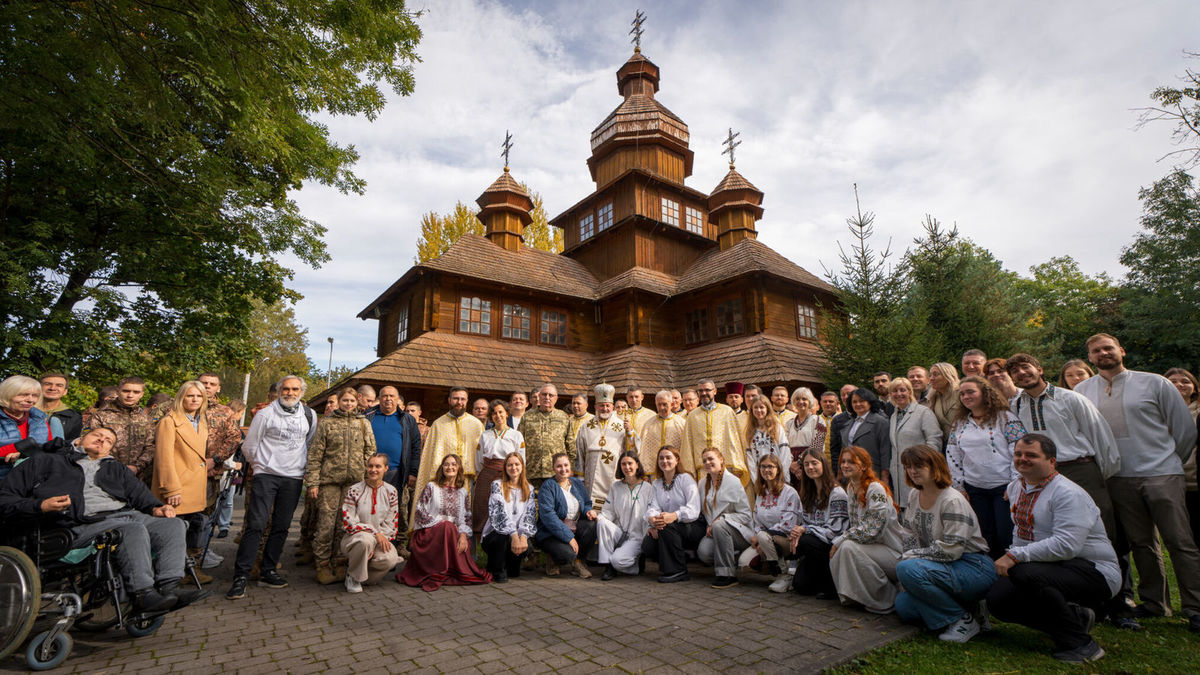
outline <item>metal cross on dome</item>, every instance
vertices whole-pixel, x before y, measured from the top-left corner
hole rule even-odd
[[[721,154],[729,154],[730,169],[734,167],[735,159],[735,148],[740,145],[741,141],[736,139],[740,136],[740,132],[735,133],[729,127],[728,135],[724,142],[725,148]]]
[[[638,9],[636,12],[635,18],[632,23],[633,27],[629,33],[634,36],[632,41],[635,47],[635,51],[640,51],[640,43],[643,32],[642,26],[645,20],[646,16],[642,10]]]
[[[512,137],[508,130],[506,130],[506,137],[502,145],[502,151],[501,155],[504,159],[504,166],[507,171],[509,165],[509,156],[512,145]]]

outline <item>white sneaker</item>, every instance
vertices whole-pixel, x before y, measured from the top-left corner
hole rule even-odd
[[[776,593],[785,593],[791,586],[793,578],[791,574],[783,573],[778,576],[769,586],[769,590]]]
[[[200,565],[201,567],[206,569],[215,567],[221,564],[223,560],[223,556],[216,554],[213,550],[209,549],[204,555],[203,559]]]
[[[352,575],[347,574],[345,578],[345,584],[346,590],[350,593],[361,593],[363,590],[361,583],[354,579]]]
[[[946,628],[939,636],[939,640],[960,643],[966,643],[980,632],[980,625],[970,613],[966,613],[958,620]]]

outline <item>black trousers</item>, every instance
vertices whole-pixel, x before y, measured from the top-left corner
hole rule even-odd
[[[703,518],[699,518],[695,521],[686,523],[677,521],[660,530],[656,539],[648,535],[643,539],[642,552],[645,557],[658,562],[661,575],[667,576],[687,571],[687,550],[696,548],[705,535],[706,525]]]
[[[513,553],[511,547],[511,536],[492,531],[482,538],[482,547],[487,556],[487,562],[486,569],[494,575],[504,571],[510,577],[520,577],[522,561],[528,553],[528,549],[519,556]]]
[[[288,478],[260,473],[254,476],[254,484],[246,510],[244,532],[237,552],[234,576],[248,576],[255,560],[266,523],[269,517],[272,525],[263,551],[262,570],[274,570],[287,538],[289,528],[302,492],[303,480],[298,478]]]
[[[550,556],[554,564],[563,565],[572,563],[577,556],[568,543],[552,537],[542,541],[539,545],[542,550]],[[586,561],[588,552],[596,541],[596,528],[595,521],[582,518],[577,522],[574,538],[579,548],[578,558]]]
[[[203,548],[207,540],[208,528],[209,521],[202,511],[177,516],[187,524],[186,544],[188,548]]]
[[[1005,554],[1012,543],[1013,530],[1014,526],[1011,517],[1010,506],[1005,497],[1007,486],[1003,485],[993,488],[979,488],[964,482],[964,487],[980,526],[981,532],[988,544],[990,557],[994,560]]]
[[[1130,557],[1130,545],[1123,528],[1116,516],[1106,483],[1096,461],[1059,464],[1057,471],[1084,489],[1092,498],[1099,509],[1106,533],[1116,552],[1122,577],[1122,585],[1117,595],[1106,606],[1106,613],[1111,617],[1132,616],[1133,593]]]
[[[796,554],[798,558],[798,564],[792,587],[795,592],[805,595],[813,595],[822,592],[834,595],[836,591],[829,565],[830,553],[832,546],[810,532],[805,532],[797,542]]]
[[[1107,604],[1112,595],[1106,581],[1090,561],[1076,558],[1064,561],[1018,563],[1010,569],[1007,577],[1001,576],[988,593],[987,600],[989,610],[1001,620],[1020,624],[1046,633],[1052,638],[1058,651],[1074,649],[1086,644],[1092,639],[1076,611],[1067,603],[1073,603],[1098,610]]]

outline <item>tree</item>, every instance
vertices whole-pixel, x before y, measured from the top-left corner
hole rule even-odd
[[[1037,346],[1034,351],[1048,373],[1056,372],[1063,362],[1072,358],[1082,358],[1085,354],[1084,345],[1088,337],[1098,332],[1111,332],[1119,311],[1116,286],[1107,274],[1102,273],[1094,277],[1084,274],[1071,256],[1060,256],[1030,268],[1032,278],[1017,279],[1017,288],[1023,299],[1023,304],[1032,309],[1032,314],[1026,322],[1034,329]]]
[[[459,201],[452,212],[443,216],[433,212],[426,213],[421,220],[421,235],[417,245],[417,255],[414,262],[421,263],[437,258],[448,250],[458,239],[467,234],[484,235],[484,224],[476,216],[478,210]]]
[[[1185,366],[1194,372],[1200,364],[1200,222],[1200,199],[1191,176],[1180,169],[1139,191],[1139,198],[1143,202],[1142,231],[1136,235],[1132,244],[1123,249],[1120,261],[1129,268],[1121,294],[1123,319],[1120,337],[1129,353],[1130,364],[1159,373],[1173,366]]]
[[[484,225],[477,217],[478,209],[459,201],[452,212],[443,216],[433,212],[426,213],[421,220],[421,233],[414,262],[423,263],[440,256],[465,234],[485,235]],[[560,253],[564,246],[563,234],[561,230],[550,225],[542,196],[538,192],[531,190],[527,184],[521,183],[522,187],[530,196],[533,206],[530,214],[533,221],[523,230],[523,244],[530,248]]]
[[[920,308],[906,306],[906,270],[903,264],[893,267],[887,263],[891,255],[890,244],[880,253],[868,243],[873,234],[874,213],[861,211],[855,186],[856,216],[846,220],[852,243],[849,253],[838,243],[841,272],[826,271],[826,276],[835,289],[837,306],[820,308],[821,346],[828,362],[824,375],[825,382],[832,389],[844,383],[868,384],[876,371],[903,372],[911,365],[932,363],[938,351],[925,329],[925,314]]]
[[[270,385],[286,375],[291,374],[307,377],[311,367],[305,353],[308,346],[307,330],[296,323],[294,307],[283,299],[270,306],[256,299],[252,299],[252,309],[248,323],[255,356],[248,366],[251,377],[247,403],[252,407],[256,402],[265,400]],[[218,370],[222,383],[222,393],[224,398],[240,398],[243,394],[243,379],[247,370],[228,367]]]
[[[927,215],[923,224],[924,236],[913,240],[916,248],[908,251],[904,259],[912,281],[907,301],[910,313],[925,312],[928,329],[941,346],[943,354],[958,355],[971,348],[978,348],[991,355],[1009,355],[1017,351],[1028,351],[1033,348],[1035,331],[1029,322],[1031,312],[1025,305],[1017,288],[1017,274],[1005,270],[990,252],[959,236],[956,225],[946,230],[935,218]]]
[[[1185,67],[1182,87],[1159,87],[1150,95],[1157,105],[1142,109],[1139,126],[1156,121],[1167,121],[1175,124],[1174,139],[1177,145],[1184,146],[1166,156],[1179,156],[1183,158],[1182,166],[1187,169],[1200,164],[1200,146],[1197,142],[1197,138],[1200,134],[1200,73]],[[1200,53],[1185,51],[1185,58],[1200,58]]]
[[[0,365],[9,372],[38,372],[52,367],[89,373],[99,380],[133,372],[175,383],[191,372],[223,362],[245,368],[254,354],[247,323],[253,297],[269,305],[284,297],[297,297],[285,287],[292,274],[279,260],[287,255],[314,267],[327,260],[321,225],[303,216],[287,193],[312,180],[348,192],[362,192],[365,184],[350,171],[358,153],[334,143],[316,114],[363,115],[373,119],[385,105],[384,85],[403,96],[411,92],[419,29],[401,0],[334,4],[310,1],[157,4],[132,0],[100,0],[86,3],[4,3],[0,11],[7,40],[0,63],[0,239],[0,300],[6,309],[0,328]]]

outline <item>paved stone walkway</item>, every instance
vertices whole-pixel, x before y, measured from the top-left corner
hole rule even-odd
[[[914,632],[894,619],[842,608],[835,603],[767,591],[768,576],[747,575],[739,588],[712,590],[710,571],[694,565],[691,582],[666,585],[655,583],[652,564],[644,577],[600,582],[598,567],[592,580],[530,572],[505,584],[445,588],[433,593],[401,586],[392,577],[358,595],[347,594],[341,584],[323,587],[314,583],[312,568],[292,567],[295,535],[285,549],[284,572],[292,586],[279,591],[251,586],[247,598],[232,602],[223,598],[232,576],[233,538],[214,540],[214,549],[227,560],[212,573],[214,597],[169,617],[155,636],[133,640],[122,631],[93,635],[75,629],[75,652],[55,673],[259,672],[266,673],[352,672],[489,673],[511,670],[523,673],[817,672]],[[21,671],[23,657],[0,662],[0,671]]]

